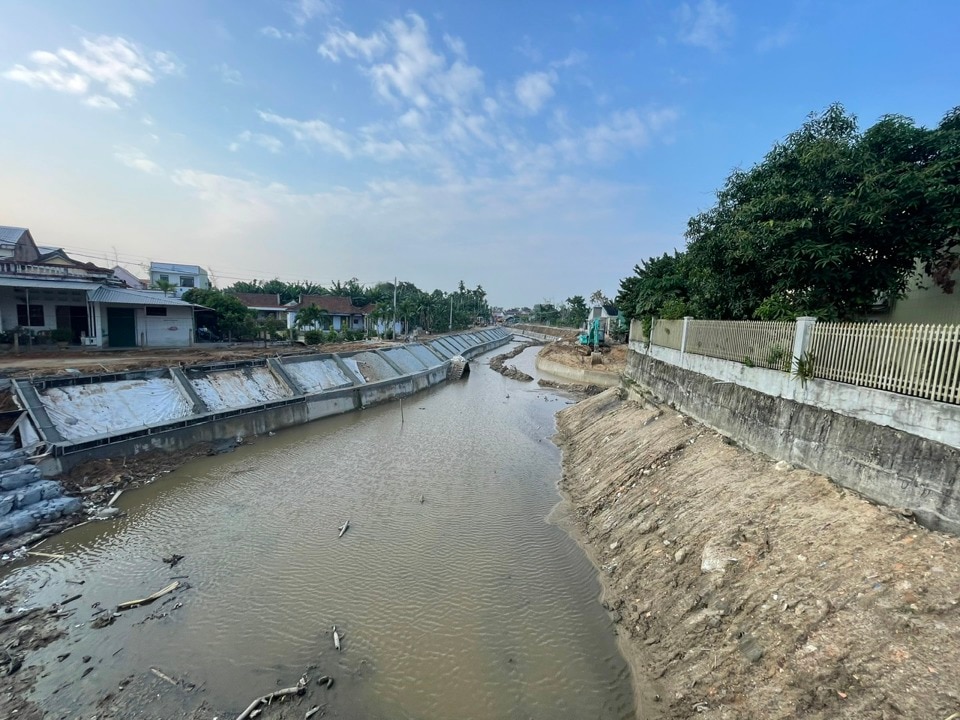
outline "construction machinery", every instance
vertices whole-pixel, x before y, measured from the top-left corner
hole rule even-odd
[[[603,344],[604,339],[604,335],[601,324],[600,318],[596,318],[591,321],[586,330],[578,336],[578,344],[589,347],[596,350]]]

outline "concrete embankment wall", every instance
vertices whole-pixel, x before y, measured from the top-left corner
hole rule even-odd
[[[509,342],[511,334],[498,328],[435,338],[417,344],[338,354],[317,354],[162,369],[109,375],[45,378],[13,383],[18,399],[27,409],[31,430],[50,452],[37,464],[46,476],[53,476],[89,459],[130,455],[153,449],[174,451],[200,443],[257,435],[409,395],[446,380],[452,359],[461,356],[468,359]]]
[[[789,375],[660,348],[645,348],[632,343],[624,376],[626,385],[641,389],[733,439],[750,450],[818,472],[873,501],[896,508],[907,508],[927,527],[960,533],[960,422],[960,408],[827,381],[810,380],[804,385]]]
[[[577,329],[525,324],[518,324],[509,326],[513,332],[532,338],[544,341],[567,340],[572,340],[577,338],[581,332]]]
[[[562,363],[538,356],[535,361],[536,369],[577,383],[595,385],[602,387],[615,387],[620,385],[621,377],[619,373],[571,367]]]

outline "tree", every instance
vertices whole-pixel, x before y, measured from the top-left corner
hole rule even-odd
[[[245,307],[241,301],[234,296],[214,289],[198,289],[194,288],[185,292],[182,299],[187,302],[203,306],[212,310],[216,313],[218,333],[229,339],[251,337],[255,331],[254,314]]]
[[[955,109],[933,130],[917,127],[910,118],[888,115],[864,132],[859,132],[856,119],[837,104],[810,116],[800,128],[775,145],[761,162],[748,170],[734,170],[718,193],[715,206],[689,219],[686,252],[636,265],[634,277],[622,280],[618,301],[629,316],[659,314],[668,303],[673,314],[682,311],[701,317],[723,319],[790,319],[802,313],[826,319],[853,319],[864,316],[878,299],[901,297],[920,264],[946,293],[953,290],[949,276],[960,264],[960,109]]]
[[[601,290],[596,290],[590,295],[590,300],[593,306],[610,304],[609,298],[607,298]]]
[[[174,291],[176,289],[176,285],[175,285],[168,280],[160,279],[154,283],[155,287],[163,292],[166,297],[169,293]]]
[[[585,323],[589,314],[589,310],[583,297],[578,295],[566,299],[568,307],[567,313],[569,324],[574,327],[580,327]]]
[[[329,312],[325,309],[315,305],[309,305],[298,310],[295,319],[295,324],[298,329],[315,329],[319,327],[326,327],[329,323]]]

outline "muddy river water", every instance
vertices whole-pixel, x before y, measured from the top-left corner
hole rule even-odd
[[[6,580],[27,588],[32,603],[49,603],[80,592],[69,635],[42,651],[45,669],[34,695],[49,717],[93,717],[99,700],[133,678],[152,678],[150,667],[198,686],[188,691],[157,681],[146,717],[170,717],[190,712],[203,702],[219,717],[235,717],[255,696],[295,684],[302,673],[332,675],[336,684],[321,697],[328,718],[633,718],[634,704],[628,668],[617,647],[612,623],[600,604],[596,569],[559,523],[559,451],[551,442],[555,412],[570,400],[538,386],[506,379],[486,368],[486,360],[504,348],[474,361],[469,377],[406,399],[393,403],[254,439],[230,454],[203,458],[119,499],[126,516],[111,522],[85,525],[44,544],[43,551],[66,555],[10,569]],[[171,582],[176,575],[189,585],[164,602],[128,611],[104,629],[90,627],[94,602],[106,607],[147,595]],[[509,362],[535,376],[532,348]],[[173,552],[186,556],[173,570],[160,560]],[[344,633],[341,653],[334,649],[331,627]],[[349,518],[351,526],[341,539],[336,528]]]

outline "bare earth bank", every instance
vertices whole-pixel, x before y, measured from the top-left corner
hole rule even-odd
[[[621,398],[621,391],[613,388],[558,413],[558,440],[564,452],[562,489],[573,504],[576,529],[600,568],[606,606],[615,614],[624,649],[634,668],[640,718],[921,718],[937,720],[960,717],[960,662],[960,539],[921,528],[890,510],[874,506],[819,476],[739,449],[715,432],[666,407]]]

